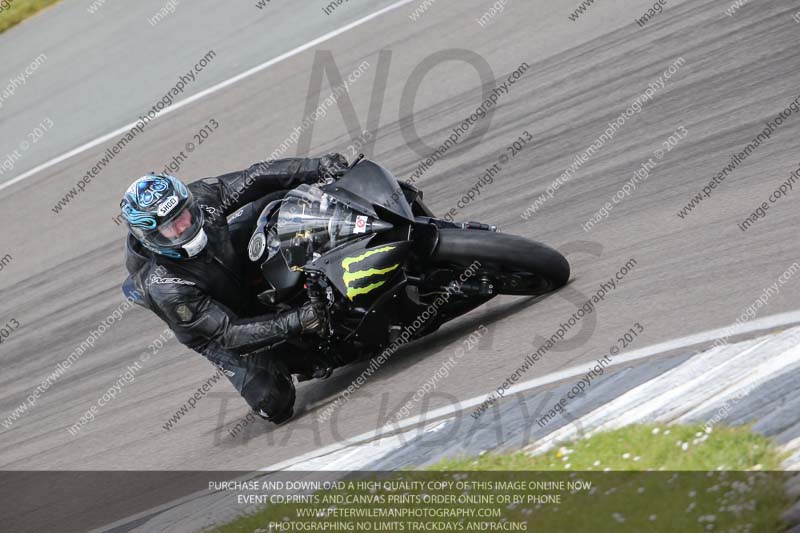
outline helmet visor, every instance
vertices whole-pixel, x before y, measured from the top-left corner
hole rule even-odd
[[[166,248],[176,248],[181,246],[192,240],[199,232],[203,226],[204,219],[202,211],[194,201],[190,200],[173,216],[154,230],[150,230],[147,235],[148,240],[153,244],[159,247]]]

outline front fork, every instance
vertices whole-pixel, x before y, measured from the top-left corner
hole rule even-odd
[[[432,254],[438,245],[438,229],[454,229],[497,232],[497,226],[470,221],[466,222],[453,222],[432,217],[423,217],[417,216],[415,222],[415,239],[419,245],[419,254],[424,257]],[[441,289],[451,294],[457,294],[464,297],[493,298],[497,293],[495,282],[488,275],[482,274],[461,283],[454,280],[445,285],[440,285]],[[429,280],[437,276],[429,271],[427,276],[423,274],[419,277],[409,276],[409,284],[432,290]]]
[[[334,290],[322,273],[307,272],[306,287],[309,301],[324,313],[324,327],[318,342],[319,364],[330,369],[343,366],[348,363],[347,357],[339,353],[334,333],[331,309],[333,304]],[[325,377],[330,376],[329,372]]]
[[[316,309],[325,315],[321,318],[324,322],[323,330],[320,335],[323,339],[328,339],[333,335],[330,307],[330,293],[332,288],[324,282],[324,276],[314,273],[308,273],[306,281],[306,287],[309,300]]]

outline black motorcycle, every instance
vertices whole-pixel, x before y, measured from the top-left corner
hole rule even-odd
[[[360,157],[340,179],[320,186],[303,185],[264,207],[248,246],[249,257],[261,271],[268,287],[258,298],[265,304],[299,306],[309,299],[323,309],[328,320],[322,337],[290,339],[282,361],[289,373],[308,379],[307,364],[299,364],[298,353],[312,354],[329,375],[331,369],[383,353],[390,353],[402,344],[429,334],[447,322],[483,304],[498,295],[543,295],[566,284],[570,275],[569,263],[559,252],[543,244],[521,237],[495,232],[497,228],[476,222],[456,223],[436,218],[423,202],[421,190],[400,182],[384,167]]]

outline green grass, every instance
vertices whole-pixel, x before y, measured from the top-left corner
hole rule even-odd
[[[515,480],[592,483],[589,489],[505,491],[528,499],[515,505],[500,501],[484,505],[456,504],[424,505],[429,508],[455,508],[480,507],[496,509],[510,523],[528,523],[527,531],[566,532],[646,532],[701,531],[770,532],[787,530],[778,517],[790,505],[783,487],[786,477],[779,469],[782,458],[766,438],[751,433],[748,428],[716,428],[710,433],[704,433],[701,426],[668,426],[637,425],[610,432],[597,434],[540,455],[532,456],[522,452],[510,454],[485,454],[477,458],[443,461],[423,471],[395,473],[381,476],[364,473],[356,479],[469,480]],[[302,522],[306,524],[334,521],[359,522],[360,518],[298,518],[298,509],[330,509],[330,501],[304,504],[275,504],[216,529],[216,533],[269,532],[269,522]],[[396,493],[381,488],[371,491],[363,489],[321,491],[316,493],[320,498],[348,494],[389,496]],[[418,503],[388,505],[338,504],[338,508],[420,508]],[[417,531],[423,529],[400,519],[402,524],[381,531]],[[534,497],[559,494],[559,502],[540,502]],[[472,489],[469,494],[501,494],[496,490]],[[425,523],[450,522],[454,519],[426,518]],[[462,490],[454,489],[447,494],[467,494]],[[410,494],[432,493],[425,489]],[[370,522],[394,520],[372,518]]]
[[[655,470],[678,471],[749,470],[779,470],[782,458],[775,452],[766,438],[750,432],[748,427],[727,428],[719,426],[710,433],[704,433],[702,426],[675,426],[631,425],[614,431],[598,434],[544,454],[531,457],[522,452],[508,455],[486,455],[476,459],[466,459],[443,462],[431,468],[448,471],[514,471],[525,470],[548,471],[603,471],[607,469],[614,471],[638,471]]]
[[[46,7],[57,2],[59,0],[5,0],[6,4],[1,5],[4,8],[0,12],[0,33],[12,27]],[[7,3],[11,6],[6,7]]]

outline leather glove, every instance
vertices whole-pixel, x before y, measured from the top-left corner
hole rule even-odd
[[[301,333],[313,333],[319,335],[327,333],[328,328],[326,311],[323,306],[325,304],[317,304],[310,302],[306,302],[301,308],[296,311],[298,320],[301,328]]]
[[[321,176],[326,178],[341,177],[349,168],[349,164],[346,158],[342,154],[336,153],[330,153],[321,157],[319,161],[319,172]]]

